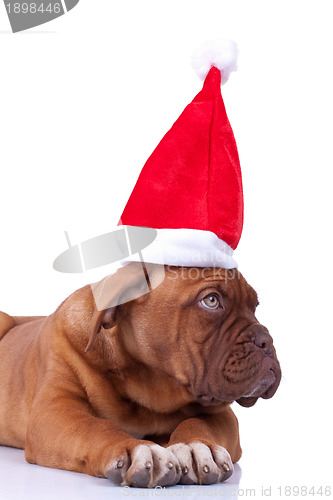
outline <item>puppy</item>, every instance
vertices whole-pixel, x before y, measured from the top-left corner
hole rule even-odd
[[[54,313],[47,317],[28,318],[12,317],[0,312],[0,444],[25,449],[26,460],[31,463],[109,478],[114,484],[141,487],[167,486],[177,484],[209,484],[223,481],[231,476],[234,464],[241,456],[237,419],[229,406],[234,400],[244,406],[252,406],[260,396],[266,399],[272,397],[280,383],[281,373],[271,336],[254,316],[258,301],[256,293],[237,270],[146,266],[133,262],[96,285],[83,287],[66,299]]]

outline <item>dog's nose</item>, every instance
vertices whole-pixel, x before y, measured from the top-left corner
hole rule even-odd
[[[257,325],[259,326],[255,327],[253,333],[254,333],[253,340],[254,344],[261,349],[268,355],[272,352],[273,340],[266,328],[261,325]]]

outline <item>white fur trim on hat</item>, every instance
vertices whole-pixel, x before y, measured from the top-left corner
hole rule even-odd
[[[200,47],[192,56],[192,66],[201,80],[205,79],[209,71],[213,66],[221,70],[221,83],[223,84],[227,82],[231,72],[237,70],[237,63],[238,49],[236,43],[231,40],[220,39],[207,42]]]
[[[127,258],[121,261],[122,266],[132,261],[136,262],[141,261],[157,264],[187,267],[219,267],[228,269],[237,268],[237,263],[233,258],[233,249],[226,243],[217,237],[217,235],[210,231],[191,229],[157,229],[157,236],[155,240],[138,254],[131,255]]]

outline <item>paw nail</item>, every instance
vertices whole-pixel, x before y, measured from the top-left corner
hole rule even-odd
[[[118,468],[122,468],[124,466],[124,462],[123,460],[119,460],[117,463],[116,467]]]
[[[187,466],[185,466],[184,468],[183,466],[182,472],[184,475],[188,474],[189,470]]]
[[[180,471],[180,469],[178,465],[175,466],[176,471],[177,475]]]
[[[168,464],[169,469],[172,469],[173,468],[173,464],[174,463],[170,462]]]
[[[230,468],[225,462],[222,467],[223,467],[224,470],[228,472],[229,470],[230,472]]]
[[[152,466],[151,462],[146,462],[145,464],[145,468],[149,470],[149,468],[150,470]]]
[[[209,473],[210,471],[209,467],[206,465],[203,467],[203,471],[206,473]]]

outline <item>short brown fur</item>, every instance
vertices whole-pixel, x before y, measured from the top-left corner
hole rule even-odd
[[[177,443],[201,442],[210,447],[218,445],[227,449],[234,463],[241,457],[237,420],[229,405],[234,399],[250,407],[259,396],[271,397],[278,386],[280,374],[274,348],[257,347],[259,335],[269,335],[260,330],[254,314],[257,303],[257,295],[237,271],[231,278],[225,269],[209,269],[205,275],[190,280],[188,268],[168,268],[163,282],[148,294],[124,304],[97,311],[91,287],[87,286],[75,292],[50,316],[32,318],[12,317],[0,312],[0,444],[24,449],[27,462],[105,477],[112,461],[132,452],[149,435],[149,440],[167,446]],[[114,300],[129,286],[140,287],[142,278],[139,265],[133,264],[121,270],[112,278],[110,294]],[[203,309],[200,301],[206,290],[220,294],[223,308],[216,313]],[[255,372],[254,366],[266,364],[269,375],[275,374],[274,382],[265,386],[266,394],[260,394],[256,388],[260,379],[265,378],[264,372]]]

